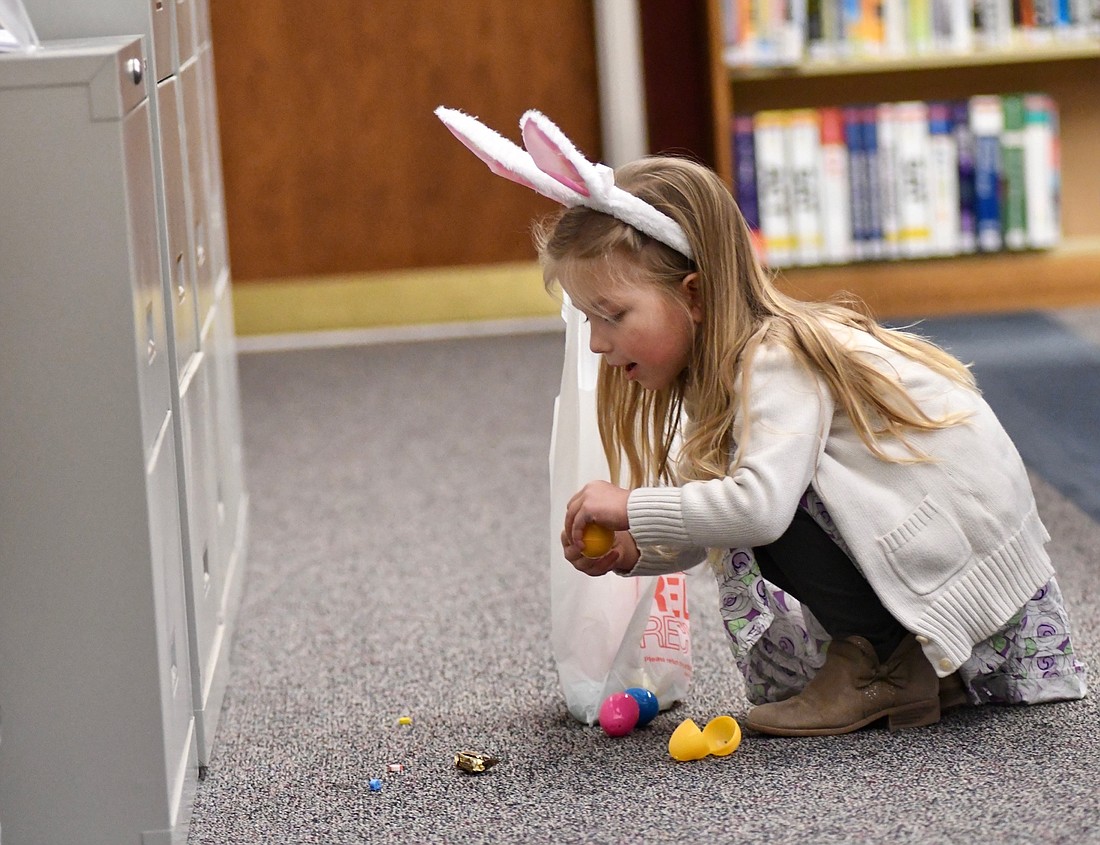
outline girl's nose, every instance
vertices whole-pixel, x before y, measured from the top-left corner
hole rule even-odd
[[[593,324],[590,334],[590,350],[596,354],[604,354],[610,351],[611,347],[607,340],[599,330]]]

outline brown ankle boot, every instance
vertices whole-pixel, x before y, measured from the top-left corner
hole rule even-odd
[[[745,726],[761,733],[783,736],[835,735],[851,732],[886,716],[890,730],[934,724],[940,719],[939,680],[914,637],[909,633],[885,662],[880,663],[870,642],[858,635],[834,641],[829,645],[824,665],[800,694],[781,702],[769,703],[752,708],[745,719]]]
[[[969,705],[971,700],[957,671],[947,676],[939,679],[939,696],[941,713],[947,710]]]

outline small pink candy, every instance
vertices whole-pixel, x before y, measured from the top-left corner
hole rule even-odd
[[[619,737],[628,734],[635,728],[640,716],[640,710],[637,700],[626,692],[620,692],[608,696],[601,705],[599,712],[599,723],[606,734],[611,737]]]

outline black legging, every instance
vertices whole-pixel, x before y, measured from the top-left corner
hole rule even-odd
[[[849,558],[807,512],[799,508],[791,524],[780,538],[768,545],[755,548],[754,553],[763,577],[807,606],[833,639],[840,639],[854,635],[862,636],[872,643],[880,660],[888,659],[907,632],[884,607],[868,582]]]

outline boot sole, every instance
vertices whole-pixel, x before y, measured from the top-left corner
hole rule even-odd
[[[881,711],[861,720],[845,726],[821,728],[789,728],[756,724],[746,718],[743,722],[745,726],[756,732],[769,735],[790,737],[842,735],[856,731],[886,717],[890,732],[911,728],[928,726],[939,722],[941,714],[940,703],[938,698],[923,702],[918,702]]]

